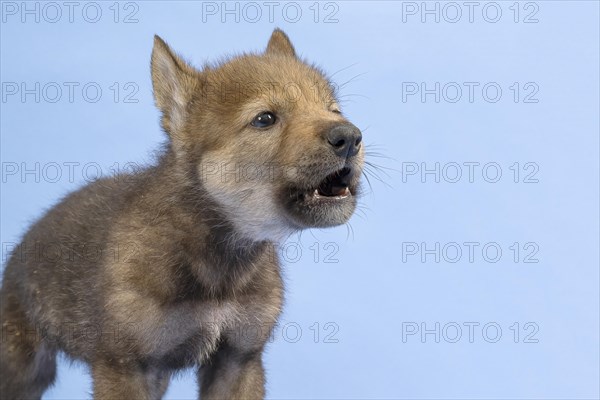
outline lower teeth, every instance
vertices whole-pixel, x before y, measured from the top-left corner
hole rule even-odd
[[[349,196],[351,193],[348,187],[347,187],[342,191],[337,194],[328,195],[320,193],[318,189],[315,189],[313,193],[313,197],[324,197],[337,198],[341,198]]]

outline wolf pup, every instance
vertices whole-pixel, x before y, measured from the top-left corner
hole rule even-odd
[[[201,399],[264,398],[265,384],[262,353],[282,308],[283,288],[279,264],[272,249],[294,232],[311,227],[330,227],[346,223],[354,212],[364,153],[361,132],[341,114],[332,85],[319,70],[299,59],[285,32],[275,29],[264,53],[238,55],[223,63],[197,70],[172,52],[165,42],[156,36],[150,64],[154,94],[168,140],[155,166],[98,180],[67,196],[31,227],[11,255],[4,272],[1,293],[0,399],[39,398],[55,379],[57,351],[90,365],[95,399],[160,399],[165,392],[172,374],[184,368],[196,366]]]

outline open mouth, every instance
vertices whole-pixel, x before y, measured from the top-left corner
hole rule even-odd
[[[352,195],[349,186],[350,168],[345,167],[327,176],[312,193],[312,197],[316,198],[343,199]]]
[[[348,221],[355,209],[358,186],[357,174],[360,173],[360,169],[353,167],[344,167],[326,176],[315,172],[306,178],[313,182],[305,182],[307,186],[287,189],[282,192],[285,207],[293,223],[300,227],[328,227],[340,225]]]

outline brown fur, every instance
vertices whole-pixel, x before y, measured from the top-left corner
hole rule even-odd
[[[198,71],[172,52],[158,36],[152,54],[152,78],[156,103],[162,113],[162,125],[170,138],[157,164],[134,174],[101,179],[69,195],[32,226],[6,265],[1,292],[0,399],[38,398],[54,380],[57,350],[91,365],[94,395],[96,399],[160,399],[166,390],[171,374],[182,368],[197,366],[202,398],[264,398],[264,373],[261,354],[282,308],[283,288],[275,247],[291,233],[305,228],[333,226],[347,222],[354,210],[363,155],[359,131],[341,115],[331,86],[320,71],[298,59],[291,43],[283,31],[275,30],[264,53],[242,55]],[[343,168],[348,195],[336,197],[321,189],[326,177]],[[274,112],[276,123],[263,129],[252,125],[256,115],[266,111]],[[256,172],[255,180],[238,173],[243,170]]]

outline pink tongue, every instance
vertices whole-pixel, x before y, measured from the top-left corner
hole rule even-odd
[[[347,193],[346,192],[347,187],[345,186],[338,186],[336,187],[332,187],[332,189],[331,191],[333,196],[341,196]]]

